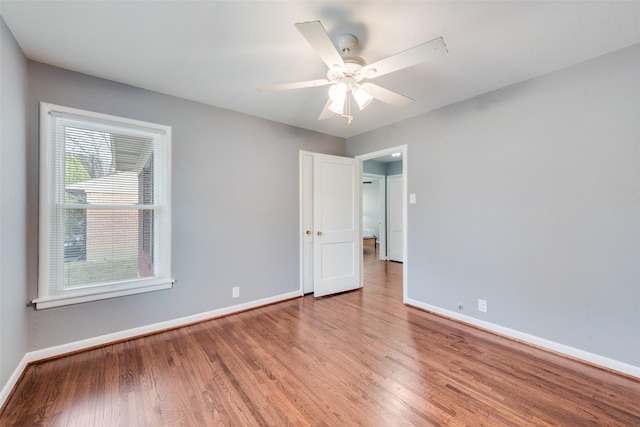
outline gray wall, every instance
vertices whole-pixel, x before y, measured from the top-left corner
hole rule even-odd
[[[364,160],[363,163],[363,173],[375,174],[380,175],[386,175],[386,168],[385,163],[374,160]]]
[[[386,163],[386,174],[387,176],[394,175],[398,175],[403,173],[402,162],[403,161],[399,160],[398,161]]]
[[[402,159],[394,162],[382,162],[372,159],[363,161],[363,173],[367,173],[387,176],[392,175],[402,174]]]
[[[27,69],[27,62],[3,20],[0,17],[0,207],[0,389],[4,386],[26,352],[27,325],[25,307],[27,302],[25,245],[27,229],[25,219],[27,215],[26,210],[26,127]]]
[[[300,289],[299,270],[298,157],[300,149],[330,154],[345,155],[345,140],[279,124],[30,61],[29,66],[28,143],[28,198],[32,208],[28,213],[29,227],[37,228],[37,190],[38,102],[42,101],[173,126],[173,274],[178,283],[171,290],[38,311],[28,310],[28,347],[29,351],[209,311],[294,291]],[[36,271],[37,240],[32,235],[28,241],[29,271]],[[29,298],[36,297],[37,278],[32,274],[27,283]],[[233,286],[240,286],[240,299],[231,299]]]
[[[408,192],[417,194],[418,204],[408,206],[408,298],[455,312],[458,301],[466,305],[463,314],[640,367],[640,118],[640,44],[632,47],[426,114],[398,124],[351,138],[347,142],[348,155],[358,155],[400,144],[408,144]],[[476,310],[478,298],[488,299],[488,314]]]

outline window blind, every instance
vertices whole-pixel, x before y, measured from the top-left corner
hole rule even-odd
[[[41,135],[45,135],[41,145],[41,209],[39,293],[35,305],[52,306],[51,300],[73,303],[102,298],[111,294],[122,295],[126,291],[171,284],[170,185],[170,127],[66,108],[42,103],[41,108]],[[96,298],[89,296],[102,294]]]

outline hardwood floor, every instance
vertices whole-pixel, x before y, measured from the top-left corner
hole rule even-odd
[[[29,366],[0,415],[1,426],[229,426],[376,426],[431,425],[514,426],[547,425],[577,426],[592,425],[640,426],[640,382],[585,365],[402,305],[401,264],[380,262],[370,249],[365,253],[365,289],[318,299],[310,296],[134,340],[119,343]]]

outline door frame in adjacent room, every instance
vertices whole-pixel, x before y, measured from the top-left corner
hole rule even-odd
[[[378,183],[378,223],[379,227],[377,239],[378,255],[378,259],[382,261],[387,261],[387,248],[386,233],[387,227],[386,220],[386,176],[372,173],[365,173],[363,169],[363,187],[362,185],[363,195],[362,208],[364,214],[364,199],[365,181],[374,181]],[[363,215],[363,230],[365,226],[365,219]]]
[[[403,246],[404,228],[404,224],[402,208],[402,200],[398,200],[398,196],[402,197],[403,191],[402,184],[403,174],[386,175],[386,212],[387,226],[386,230],[387,234],[387,260],[398,262],[404,262],[404,250]],[[401,233],[400,239],[396,239],[397,233]],[[396,183],[400,184],[399,189]],[[397,193],[399,190],[400,194]]]

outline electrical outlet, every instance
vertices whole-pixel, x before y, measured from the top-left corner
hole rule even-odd
[[[478,309],[480,312],[487,313],[488,311],[488,309],[487,300],[482,299],[478,299]]]
[[[232,292],[232,298],[238,298],[239,296],[239,287],[233,287]]]

